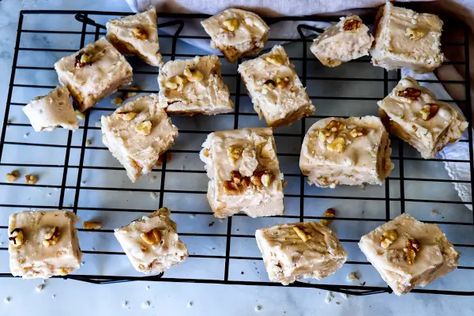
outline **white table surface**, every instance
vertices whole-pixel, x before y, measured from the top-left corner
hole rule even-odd
[[[42,291],[37,291],[37,286],[41,281],[29,281],[8,278],[0,280],[0,315],[130,315],[134,314],[155,315],[292,315],[320,315],[328,312],[334,315],[420,315],[474,315],[474,301],[473,297],[438,296],[419,294],[411,294],[401,297],[385,294],[362,297],[351,297],[345,298],[337,294],[331,302],[325,303],[327,292],[313,289],[303,289],[279,287],[231,286],[142,282],[107,285],[94,285],[68,280],[48,280]],[[121,11],[130,11],[124,1],[118,0],[101,1],[79,0],[64,0],[60,1],[32,0],[27,1],[9,0],[0,0],[0,26],[2,31],[0,37],[0,104],[5,104],[9,78],[19,9],[83,9]],[[3,118],[3,105],[0,114]]]

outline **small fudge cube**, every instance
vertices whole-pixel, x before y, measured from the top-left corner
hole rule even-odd
[[[418,150],[425,159],[433,157],[448,144],[455,142],[461,138],[463,131],[467,128],[468,124],[463,115],[458,108],[447,103],[437,100],[433,93],[426,88],[420,86],[412,77],[407,77],[402,79],[387,97],[378,103],[380,114],[390,133],[395,135],[410,144]]]
[[[52,131],[58,126],[71,130],[75,130],[79,128],[79,126],[74,109],[70,100],[70,94],[66,87],[57,87],[48,94],[48,95],[37,98],[26,105],[23,109],[23,111],[28,118],[33,128],[36,132],[45,131]]]
[[[316,222],[305,222],[301,223],[296,223],[279,225],[267,228],[258,229],[255,234],[257,243],[262,255],[265,266],[270,280],[275,282],[279,282],[285,285],[292,283],[301,278],[314,278],[320,280],[334,273],[343,265],[347,258],[347,254],[334,233],[328,227]]]
[[[230,97],[229,90],[222,78],[221,73],[221,65],[218,56],[210,55],[212,56],[197,56],[191,59],[169,61],[161,68],[158,77],[160,105],[165,108],[168,113],[189,115],[200,114],[212,115],[231,112],[235,109]]]
[[[311,126],[304,139],[301,151],[299,165],[303,174],[308,176],[308,182],[321,187],[329,187],[333,188],[337,185],[381,184],[393,168],[390,158],[391,151],[389,136],[380,119],[374,116],[365,116],[363,117],[352,117],[345,119],[332,117],[320,120]]]
[[[438,226],[434,224],[426,224],[419,221],[407,214],[403,214],[361,237],[359,247],[387,284],[391,287],[395,294],[399,295],[407,293],[416,286],[425,286],[439,277],[448,273],[457,267],[459,255]]]
[[[295,121],[312,114],[314,111],[314,107],[294,69],[283,47],[276,45],[270,52],[262,55],[252,60],[246,61],[240,64],[238,70],[251,96],[255,111],[264,118],[269,126],[274,127],[291,124]]]
[[[56,62],[54,66],[58,75],[59,82],[69,90],[80,110],[84,111],[93,106],[100,100],[116,91],[121,86],[130,84],[132,81],[132,68],[126,60],[104,37],[97,41],[88,45],[76,53],[62,58]]]
[[[381,7],[378,14],[378,22],[375,33],[375,44],[371,52],[373,64],[389,70],[405,67],[409,68],[417,72],[430,72],[442,64],[444,57],[440,47],[441,45],[440,40],[443,23],[441,19],[436,15],[424,13],[418,13],[412,10],[394,6],[387,0],[385,6]]]
[[[59,275],[63,276],[69,274],[80,267],[82,255],[79,245],[75,225],[77,219],[75,214],[71,212],[58,210],[54,211],[41,211],[26,211],[12,214],[9,218],[9,245],[8,249],[10,257],[10,267],[11,273],[15,276],[20,276],[26,279],[39,278],[44,279]]]
[[[176,223],[170,219],[170,211],[166,208],[162,208],[146,216],[142,217],[121,228],[115,230],[115,236],[135,269],[141,273],[157,275],[167,270],[172,266],[184,261],[188,256],[188,251],[185,244],[179,239],[176,229]]]
[[[209,179],[207,197],[215,217],[224,218],[242,212],[252,217],[279,215],[283,214],[283,193],[282,182],[283,176],[280,172],[273,135],[271,128],[247,128],[238,130],[220,131],[209,134],[203,146],[200,156],[205,165]]]
[[[239,58],[243,56],[252,56],[258,54],[263,48],[268,38],[269,28],[267,24],[255,13],[239,9],[230,8],[201,22],[202,25],[211,38],[211,46],[220,49],[229,62],[234,62]]]
[[[310,48],[311,51],[322,64],[329,67],[336,67],[343,63],[363,56],[368,55],[374,39],[370,32],[368,27],[364,24],[359,16],[354,15],[346,17],[342,17],[338,23],[328,28],[314,40]]]
[[[169,149],[174,142],[178,132],[177,128],[172,123],[164,110],[158,105],[158,97],[155,95],[148,95],[133,100],[120,107],[111,115],[101,117],[101,126],[104,145],[108,147],[113,156],[124,166],[131,181],[135,182],[141,175],[149,173],[158,161],[160,155]]]
[[[128,16],[118,19],[109,20],[106,25],[107,29],[107,38],[121,53],[129,55],[136,55],[150,65],[158,67],[162,64],[162,58],[160,52],[158,37],[157,21],[157,17],[155,8],[152,8],[147,11]]]

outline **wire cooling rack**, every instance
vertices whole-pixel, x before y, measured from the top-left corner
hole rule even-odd
[[[106,283],[139,280],[268,286],[281,286],[269,281],[254,239],[255,229],[280,223],[321,219],[325,209],[332,207],[338,210],[332,225],[349,254],[348,262],[335,274],[321,281],[300,281],[287,286],[325,289],[356,295],[391,292],[356,246],[360,236],[403,212],[409,212],[421,220],[439,224],[462,255],[459,269],[416,292],[439,294],[474,295],[474,217],[465,205],[473,202],[461,201],[453,187],[453,182],[472,186],[472,179],[450,179],[443,167],[444,162],[467,164],[473,170],[472,133],[470,128],[461,144],[466,147],[466,159],[445,160],[439,158],[423,160],[411,147],[392,139],[394,170],[383,186],[339,187],[333,190],[310,187],[298,169],[300,145],[307,129],[318,119],[330,116],[377,115],[375,102],[386,96],[400,78],[400,72],[389,72],[371,65],[369,58],[362,58],[333,69],[322,67],[309,51],[309,45],[323,24],[335,20],[327,17],[266,19],[273,27],[284,20],[286,28],[294,28],[295,37],[279,38],[271,34],[266,49],[284,41],[290,57],[317,108],[316,114],[275,132],[280,163],[286,179],[284,216],[253,219],[239,214],[224,221],[213,218],[206,199],[207,178],[198,157],[200,146],[208,133],[217,130],[264,125],[257,117],[234,66],[221,58],[224,79],[229,86],[236,106],[235,113],[210,117],[172,117],[180,133],[176,144],[168,153],[161,166],[134,184],[129,181],[123,169],[101,143],[99,117],[114,110],[111,100],[115,95],[102,101],[87,113],[78,131],[74,133],[59,129],[50,133],[34,133],[20,109],[34,97],[45,94],[58,83],[53,65],[56,60],[75,51],[105,34],[103,26],[108,19],[129,14],[117,12],[75,11],[21,11],[2,131],[0,153],[0,172],[7,173],[18,168],[22,174],[32,173],[39,175],[39,183],[30,186],[21,179],[14,183],[0,182],[0,277],[11,277],[8,266],[7,229],[9,214],[26,209],[71,209],[83,220],[99,219],[105,226],[100,230],[78,229],[84,256],[83,267],[66,278],[95,283]],[[170,207],[181,237],[188,246],[190,253],[188,260],[159,276],[143,276],[134,271],[113,236],[113,229],[162,206]],[[208,46],[209,37],[195,33],[204,15],[159,14],[160,42],[165,60],[208,54],[195,43]],[[444,49],[460,48],[459,60],[447,61],[444,66],[464,67],[467,80],[421,80],[426,86],[456,86],[465,96],[458,100],[443,100],[459,104],[471,124],[468,29],[462,25],[457,33],[462,40],[444,40]],[[140,86],[138,93],[157,93],[157,70],[131,58],[136,83]],[[345,277],[355,270],[362,279],[354,283]]]

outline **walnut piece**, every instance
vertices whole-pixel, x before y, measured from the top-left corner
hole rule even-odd
[[[421,90],[416,88],[409,87],[405,89],[398,91],[397,95],[400,97],[409,98],[407,99],[413,100],[417,100],[421,95]]]
[[[102,228],[102,223],[98,221],[84,221],[83,223],[83,227],[84,229],[93,230],[98,230]]]
[[[417,254],[421,249],[421,245],[419,241],[415,239],[408,239],[406,243],[406,245],[403,249],[405,256],[405,261],[410,265],[414,264]]]
[[[234,32],[238,28],[240,24],[239,20],[235,18],[230,18],[232,19],[228,19],[222,22],[223,26],[227,31]]]
[[[9,240],[11,244],[15,247],[19,247],[19,246],[23,245],[24,241],[24,235],[23,230],[19,228],[16,228],[12,230],[9,235]]]
[[[81,52],[75,56],[75,68],[78,69],[85,67],[87,65],[93,64],[92,63],[93,56],[91,53],[85,52]]]
[[[285,77],[281,78],[282,77],[278,77],[275,79],[276,85],[277,87],[282,89],[287,87],[288,86],[290,82],[290,78],[289,77]]]
[[[128,112],[121,112],[116,114],[117,117],[122,120],[126,121],[130,121],[134,119],[137,115],[137,113],[132,111]]]
[[[20,176],[20,172],[18,170],[14,170],[9,173],[6,174],[6,181],[10,183],[15,182]]]
[[[131,30],[134,37],[140,40],[144,40],[148,39],[148,34],[147,30],[142,27],[136,27]]]
[[[60,232],[58,227],[54,226],[55,227],[49,227],[44,229],[45,233],[44,234],[44,238],[42,242],[45,247],[50,247],[48,246],[56,245],[60,238]]]
[[[241,158],[244,148],[242,146],[238,145],[230,145],[227,149],[227,155],[231,161],[235,163],[235,162]]]
[[[398,232],[395,230],[388,230],[383,232],[381,237],[380,240],[380,246],[385,249],[386,249],[394,242],[395,242],[398,237]]]
[[[436,104],[431,103],[424,106],[423,107],[419,112],[423,120],[427,121],[434,117],[437,113],[440,107]]]
[[[180,91],[183,89],[185,82],[186,84],[186,79],[180,76],[181,75],[176,75],[164,83],[165,87],[171,90],[176,90]]]
[[[345,31],[349,31],[353,32],[358,30],[362,25],[362,22],[356,19],[349,19],[345,21],[343,25],[343,30]]]
[[[152,122],[148,120],[138,123],[135,129],[139,133],[146,136],[151,134],[152,126]]]
[[[283,57],[275,54],[276,55],[269,55],[264,58],[266,62],[267,62],[274,65],[278,66],[283,65],[284,61]]]
[[[36,175],[28,174],[26,175],[25,176],[25,180],[27,184],[33,185],[37,183],[38,181],[38,177]]]
[[[327,149],[334,152],[341,153],[345,150],[346,146],[346,142],[344,138],[340,136],[338,136],[331,142],[327,144]]]
[[[184,76],[191,82],[198,82],[203,80],[203,74],[197,69],[191,69],[187,66],[186,66],[183,72]]]
[[[292,226],[292,228],[296,234],[304,243],[311,239],[311,236],[309,236],[302,230],[298,227],[296,226]]]
[[[333,208],[329,208],[324,212],[323,216],[328,218],[332,218],[335,217],[336,213],[336,210]],[[333,221],[330,219],[321,219],[320,222],[323,225],[327,226]]]
[[[270,171],[264,170],[266,171],[254,171],[253,175],[249,177],[242,176],[239,171],[231,171],[231,180],[224,181],[224,189],[225,193],[233,195],[240,194],[246,190],[247,188],[252,187],[255,189],[262,189],[262,187],[269,187],[273,180],[273,176]]]
[[[140,234],[140,237],[146,244],[151,245],[157,245],[161,240],[161,233],[159,229],[157,228],[155,228],[147,232],[145,232]]]
[[[421,29],[413,28],[406,28],[405,32],[405,36],[412,40],[417,40],[422,38],[426,35],[426,31],[425,31]]]

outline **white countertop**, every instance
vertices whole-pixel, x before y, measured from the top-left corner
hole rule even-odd
[[[336,293],[332,302],[326,302],[327,292],[319,290],[278,287],[232,286],[153,282],[135,282],[106,285],[96,285],[70,280],[48,280],[41,291],[36,290],[41,281],[30,281],[3,277],[0,281],[0,315],[130,315],[138,313],[146,315],[271,315],[343,315],[347,314],[356,315],[474,315],[474,298],[464,297],[418,294],[410,294],[399,298],[394,295],[384,294],[362,297],[344,297]],[[19,9],[84,9],[114,11],[130,11],[124,0],[99,1],[81,0],[59,0],[55,1],[37,0],[22,1],[14,0],[0,0],[0,26],[2,30],[0,37],[0,104],[5,104],[17,25]],[[3,119],[3,106],[0,114]]]

